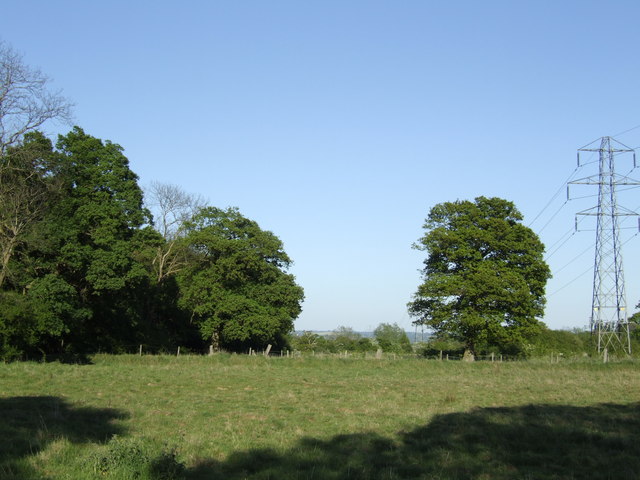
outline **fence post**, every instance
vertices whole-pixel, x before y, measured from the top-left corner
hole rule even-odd
[[[269,343],[264,353],[264,356],[267,357],[268,357],[272,347],[271,343],[270,345]]]
[[[181,356],[180,355],[180,346],[178,346],[177,349],[177,357]]]
[[[139,355],[142,356],[142,352],[143,346],[144,345],[140,344],[139,349]]]

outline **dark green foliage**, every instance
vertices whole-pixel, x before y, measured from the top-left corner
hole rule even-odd
[[[192,313],[194,322],[199,326],[203,339],[210,341],[215,348],[223,348],[235,351],[242,351],[249,348],[264,348],[269,344],[280,347],[286,342],[284,336],[293,330],[293,320],[300,314],[304,291],[295,282],[294,276],[285,272],[292,262],[284,251],[282,243],[272,232],[261,230],[257,223],[244,217],[234,208],[224,210],[212,207],[202,209],[187,225],[186,241],[191,252],[191,259],[178,275],[181,294],[180,305]]]
[[[463,355],[465,347],[464,343],[454,339],[444,333],[440,335],[431,337],[429,340],[418,345],[416,349],[418,354],[425,357],[434,357],[439,358],[441,354],[444,358],[448,355],[455,357],[460,357]]]
[[[161,285],[156,284],[151,260],[164,239],[148,225],[150,218],[142,203],[142,192],[119,145],[93,138],[77,127],[67,135],[60,137],[55,151],[51,142],[38,132],[28,133],[21,144],[10,147],[0,160],[0,358],[7,360],[25,355],[58,356],[71,352],[124,351],[137,343],[174,344],[191,341],[189,319],[177,306],[178,292],[174,277]]]
[[[384,352],[399,353],[411,353],[412,350],[409,338],[404,330],[396,324],[390,324],[382,323],[374,331],[375,338],[378,345]]]
[[[59,182],[57,174],[58,160],[53,152],[51,142],[38,132],[26,134],[24,141],[21,145],[10,147],[0,158],[0,289],[8,281],[19,281],[20,269],[14,268],[13,261],[33,231],[34,226],[45,216],[51,203],[58,197]]]
[[[541,329],[542,330],[530,339],[530,348],[527,354],[532,357],[543,356],[551,354],[558,354],[569,357],[576,357],[597,354],[597,350],[590,332],[577,330],[572,331],[564,330],[552,330],[545,327]]]
[[[86,134],[77,126],[72,132],[58,140],[56,153],[58,160],[56,176],[61,186],[59,198],[49,206],[47,213],[39,226],[40,242],[35,242],[29,255],[41,264],[39,271],[55,272],[75,293],[75,302],[83,313],[74,316],[73,321],[68,322],[66,340],[74,348],[84,350],[105,349],[110,350],[135,341],[135,325],[141,321],[142,313],[136,300],[136,295],[148,277],[144,264],[136,260],[134,239],[138,230],[149,218],[142,206],[142,192],[137,183],[137,176],[129,169],[128,160],[122,153],[122,148],[110,142],[104,142]]]
[[[442,203],[432,208],[424,225],[426,233],[415,247],[428,252],[424,270],[424,280],[409,305],[409,312],[417,318],[416,323],[430,326],[437,333],[446,333],[463,342],[472,354],[483,344],[495,345],[506,351],[517,351],[527,338],[540,330],[542,324],[535,318],[543,315],[545,301],[545,284],[551,273],[543,258],[544,247],[533,231],[521,224],[522,216],[512,203],[498,198],[478,197],[474,202],[462,201]]]
[[[286,271],[291,262],[279,239],[233,209],[205,208],[191,220],[181,215],[181,224],[172,226],[179,234],[167,238],[152,228],[151,215],[143,205],[143,193],[120,145],[92,137],[76,126],[69,134],[60,137],[55,148],[40,132],[26,134],[23,142],[7,149],[0,159],[0,357],[6,360],[26,355],[65,355],[71,352],[129,351],[144,343],[151,352],[181,346],[197,350],[203,347],[197,328],[208,341],[215,336],[223,347],[239,351],[246,347],[285,346],[295,318],[300,314],[303,291]]]

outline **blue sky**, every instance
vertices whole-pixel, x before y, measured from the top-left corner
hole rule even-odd
[[[494,195],[514,201],[528,224],[541,212],[533,227],[547,246],[561,245],[548,260],[555,277],[549,282],[546,323],[554,328],[584,327],[590,314],[594,232],[580,232],[561,243],[574,224],[574,214],[593,205],[596,198],[566,201],[563,184],[570,176],[594,174],[593,165],[574,173],[576,149],[603,136],[613,136],[630,147],[640,147],[640,101],[638,52],[640,5],[637,1],[333,1],[62,1],[4,0],[0,37],[24,54],[25,63],[41,68],[76,105],[75,120],[87,133],[121,144],[143,186],[155,181],[176,184],[220,207],[233,206],[279,236],[295,262],[292,271],[307,293],[303,313],[296,323],[296,329],[330,330],[342,325],[369,331],[384,321],[412,329],[405,307],[419,283],[424,253],[410,248],[422,234],[422,223],[430,208],[440,202]],[[640,264],[636,254],[640,240],[632,229],[623,231],[628,306],[640,302]],[[622,193],[619,201],[632,210],[640,207],[640,189]],[[596,193],[594,187],[576,187],[576,196]],[[50,126],[50,134],[69,128]]]

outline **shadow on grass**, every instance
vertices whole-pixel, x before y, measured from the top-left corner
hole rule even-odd
[[[70,405],[62,398],[51,396],[20,397],[0,398],[0,478],[28,479],[26,478],[43,478],[31,469],[24,460],[29,456],[35,455],[56,439],[65,438],[74,443],[102,442],[116,434],[124,433],[122,428],[113,422],[126,418],[125,413],[112,409],[100,409],[88,407],[75,407]]]
[[[263,449],[232,453],[225,462],[203,461],[188,471],[188,478],[195,479],[403,479],[620,479],[640,479],[640,457],[636,454],[640,440],[640,404],[621,405],[601,404],[584,407],[549,405],[535,405],[507,408],[484,408],[462,413],[438,415],[428,425],[400,433],[397,438],[386,438],[374,433],[341,435],[325,440],[306,438],[285,452]]]

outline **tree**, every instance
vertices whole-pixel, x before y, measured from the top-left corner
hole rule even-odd
[[[33,350],[52,351],[53,345],[69,347],[70,342],[82,350],[100,348],[111,349],[133,337],[140,331],[145,296],[142,290],[148,278],[148,268],[137,258],[141,243],[141,226],[149,222],[147,213],[142,206],[142,192],[119,145],[92,137],[77,127],[66,136],[60,136],[55,152],[50,141],[38,132],[27,132],[21,145],[11,146],[1,158],[5,167],[0,174],[0,245],[3,254],[0,291],[0,334],[4,352]]]
[[[10,147],[0,157],[0,289],[9,274],[9,265],[15,251],[33,225],[42,218],[54,197],[57,182],[55,176],[56,162],[51,142],[39,132],[30,132],[26,136],[22,144]]]
[[[423,226],[427,232],[413,247],[428,252],[423,273],[423,281],[408,306],[410,314],[418,319],[413,323],[429,325],[437,334],[447,333],[464,343],[467,356],[472,358],[482,344],[487,343],[514,350],[527,337],[539,331],[541,325],[537,318],[543,315],[545,303],[545,287],[551,271],[543,259],[544,246],[532,230],[521,224],[522,216],[513,203],[499,198],[478,197],[473,201],[458,201],[439,204],[432,208]]]
[[[22,56],[4,42],[0,41],[0,155],[5,153],[9,147],[19,144],[26,133],[34,131],[38,129],[49,120],[57,120],[69,123],[71,116],[71,103],[58,92],[53,92],[48,89],[49,78],[38,70],[24,64]]]
[[[68,341],[87,349],[101,348],[113,351],[121,345],[136,342],[143,316],[145,293],[144,289],[149,277],[147,267],[137,256],[142,226],[150,222],[149,213],[143,206],[143,193],[137,182],[138,177],[129,167],[129,162],[119,145],[96,138],[75,127],[71,132],[59,138],[57,145],[60,165],[57,176],[62,184],[60,198],[51,207],[39,230],[42,240],[30,254],[31,259],[38,259],[41,265],[38,271],[55,273],[75,290],[80,305],[90,313],[69,327]]]
[[[292,331],[294,319],[300,314],[303,297],[303,289],[295,283],[294,277],[286,272],[292,262],[284,250],[282,242],[271,232],[262,230],[256,222],[246,218],[236,208],[222,209],[208,207],[202,209],[187,225],[186,239],[191,255],[188,263],[177,275],[180,288],[180,305],[191,313],[194,322],[199,326],[203,339],[210,341],[214,348],[224,348],[237,351],[250,347],[261,348],[269,344],[278,345],[284,343],[284,335]]]
[[[158,245],[155,256],[152,261],[155,270],[158,284],[175,274],[186,264],[187,258],[186,242],[184,242],[185,226],[201,208],[205,207],[205,202],[201,197],[189,194],[176,185],[153,182],[147,191],[147,204],[154,214],[156,230],[161,234],[165,241]]]
[[[412,350],[409,338],[404,330],[396,324],[390,325],[392,324],[382,323],[374,330],[374,335],[379,347],[385,352],[396,353],[410,353]]]

